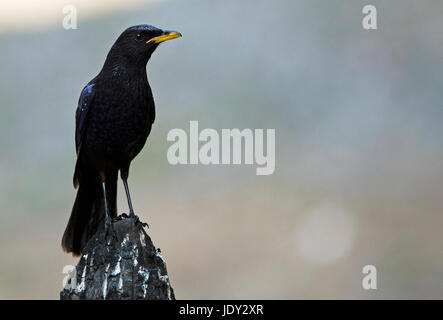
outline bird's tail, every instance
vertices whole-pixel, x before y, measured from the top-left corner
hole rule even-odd
[[[75,256],[80,255],[84,247],[88,241],[97,231],[100,226],[104,224],[105,210],[103,197],[102,186],[98,178],[93,175],[83,175],[79,182],[79,187],[69,220],[62,239],[62,247],[65,252],[71,253]],[[115,180],[112,174],[106,177],[106,186],[108,209],[112,219],[118,214],[116,208],[117,185],[117,174],[115,174]]]

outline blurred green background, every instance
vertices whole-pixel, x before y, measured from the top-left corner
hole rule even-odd
[[[162,249],[177,298],[352,299],[443,298],[443,194],[443,109],[442,105],[443,3],[432,1],[396,0],[386,1],[304,0],[142,1],[94,1],[93,9],[81,1],[45,1],[36,6],[34,2],[1,3],[0,44],[0,299],[59,299],[64,266],[78,261],[61,251],[60,242],[76,194],[71,183],[75,160],[74,139],[74,113],[81,88],[100,71],[107,52],[120,33],[129,26],[144,23],[180,31],[184,37],[160,46],[148,65],[148,75],[157,105],[157,118],[146,147],[131,166],[130,184],[136,213],[152,227],[148,231],[156,245]],[[190,120],[199,120],[200,128],[276,128],[276,170],[272,176],[255,176],[255,167],[242,165],[221,166],[171,166],[166,159],[168,131],[173,128],[188,129]],[[374,4],[378,10],[378,31],[366,31],[361,27],[363,5]],[[66,3],[78,5],[78,30],[62,29],[62,8]],[[378,290],[362,290],[362,267],[370,263],[378,267]],[[127,212],[123,189],[119,184],[119,212]]]

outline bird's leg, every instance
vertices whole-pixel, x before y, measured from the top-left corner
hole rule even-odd
[[[102,181],[102,185],[104,201],[105,211],[105,233],[107,234],[109,230],[112,225],[110,216],[109,215],[107,202],[106,189],[105,183],[106,182]]]
[[[125,189],[126,194],[129,208],[130,212],[129,213],[129,218],[134,218],[136,222],[140,222],[143,226],[147,226],[149,229],[149,225],[146,223],[141,222],[138,217],[139,216],[136,216],[133,208],[131,199],[128,185],[127,181],[128,177],[128,169],[124,170],[121,170],[121,178],[122,178]]]
[[[128,183],[127,182],[127,178],[122,180],[124,185],[127,198],[129,208],[130,212],[129,213],[129,217],[130,217],[134,218],[135,216],[129,191]]]

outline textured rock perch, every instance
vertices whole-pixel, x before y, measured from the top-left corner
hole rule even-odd
[[[175,296],[167,275],[166,264],[161,254],[160,249],[156,249],[140,222],[130,218],[124,218],[120,216],[113,223],[113,231],[106,237],[104,230],[99,230],[86,246],[78,264],[72,273],[60,295],[61,300],[78,300],[87,299],[102,300],[123,299],[146,300],[174,300]]]

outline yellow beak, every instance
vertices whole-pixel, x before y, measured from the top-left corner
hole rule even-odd
[[[155,42],[153,43],[160,43],[169,40],[174,39],[180,37],[182,37],[181,33],[174,31],[164,31],[162,35],[152,38],[145,43]]]

